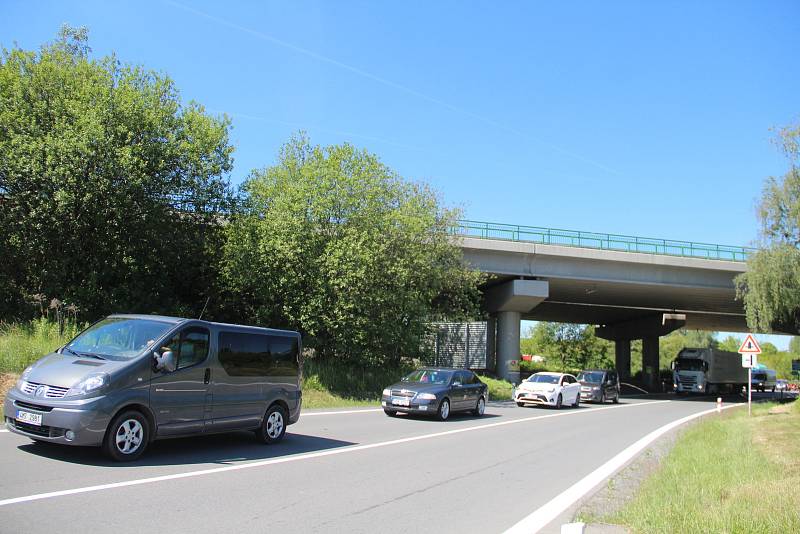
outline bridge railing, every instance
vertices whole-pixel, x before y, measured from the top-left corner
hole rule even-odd
[[[515,225],[467,220],[460,220],[452,229],[452,234],[477,238],[529,242],[545,244],[630,252],[744,262],[756,250],[752,248],[632,236]]]

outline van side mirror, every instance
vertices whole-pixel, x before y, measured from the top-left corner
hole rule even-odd
[[[176,360],[174,354],[171,350],[166,350],[160,354],[156,351],[153,352],[154,366],[156,371],[171,372],[176,370]]]

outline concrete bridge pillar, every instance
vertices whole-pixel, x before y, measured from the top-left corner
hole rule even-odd
[[[659,336],[649,336],[642,339],[642,377],[645,388],[649,391],[659,391],[662,389],[659,379]]]
[[[596,328],[594,333],[600,338],[615,341],[615,350],[616,368],[621,379],[630,378],[630,339],[643,339],[642,362],[642,376],[644,387],[650,391],[661,391],[661,385],[659,379],[659,337],[685,326],[686,318],[685,314],[663,313]]]
[[[518,383],[520,375],[519,370],[521,313],[516,311],[505,311],[498,313],[497,363],[496,366],[496,371],[501,377],[514,383]]]
[[[627,339],[617,339],[615,342],[615,367],[622,382],[630,379],[631,347],[631,340]]]
[[[549,296],[549,285],[547,281],[531,280],[513,280],[485,290],[485,300],[488,311],[497,316],[496,342],[496,366],[495,371],[498,376],[515,383],[519,383],[520,323],[522,314],[530,311]]]

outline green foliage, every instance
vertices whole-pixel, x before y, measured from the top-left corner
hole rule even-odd
[[[78,327],[74,322],[68,322],[60,327],[57,322],[50,321],[45,318],[41,318],[30,322],[21,324],[0,324],[0,372],[20,373],[30,364],[61,346],[74,337],[82,327]]]
[[[198,313],[216,277],[213,266],[222,244],[217,214],[229,207],[230,194],[225,175],[230,171],[232,147],[228,143],[229,120],[210,117],[198,103],[183,104],[171,79],[136,65],[121,64],[115,56],[90,59],[85,30],[64,27],[58,40],[35,52],[18,49],[3,50],[0,65],[0,256],[0,316],[21,316],[26,294],[45,294],[77,305],[83,318],[93,318],[111,311],[168,312]]]
[[[671,363],[677,356],[680,350],[684,348],[717,348],[718,344],[714,332],[680,329],[660,338],[659,343],[660,369],[669,369]]]
[[[513,384],[505,380],[499,379],[484,375],[478,375],[481,381],[488,385],[489,400],[509,400],[512,398]]]
[[[528,354],[545,355],[547,367],[554,370],[561,371],[594,367],[603,368],[614,368],[614,348],[612,343],[594,336],[594,326],[579,325],[562,323],[552,323],[538,322],[528,333],[528,337],[521,341],[521,350]]]
[[[737,295],[744,300],[749,328],[758,331],[775,331],[797,332],[800,327],[800,238],[800,126],[791,126],[779,131],[778,143],[788,158],[789,171],[781,178],[769,177],[764,184],[759,212],[761,223],[761,236],[764,247],[748,259],[748,271],[737,277]]]
[[[389,385],[399,381],[404,375],[413,370],[413,366],[406,364],[402,364],[395,366],[367,366],[351,365],[336,361],[326,361],[315,358],[305,359],[303,370],[304,380],[304,388],[314,391],[324,392],[347,401],[342,405],[350,405],[352,401],[370,401],[377,402],[380,398],[382,390]]]
[[[796,355],[800,355],[800,336],[793,336],[789,343],[789,352]]]
[[[347,144],[327,147],[312,146],[303,135],[284,145],[276,165],[252,173],[244,185],[245,211],[228,224],[223,274],[233,302],[251,322],[294,328],[303,332],[305,344],[314,350],[319,361],[333,359],[366,365],[399,364],[401,358],[418,356],[427,321],[448,318],[469,318],[477,314],[477,273],[468,270],[462,263],[461,251],[448,235],[448,227],[456,220],[457,213],[440,207],[437,197],[425,186],[405,181],[373,155]]]
[[[738,338],[729,335],[723,340],[718,344],[718,349],[733,352],[737,352],[742,342]]]
[[[638,494],[618,512],[602,521],[625,525],[635,532],[660,533],[687,532],[795,532],[800,530],[799,495],[795,489],[800,481],[800,469],[796,460],[800,447],[797,435],[800,413],[795,402],[795,409],[782,410],[774,405],[753,405],[753,417],[747,417],[747,410],[738,408],[722,417],[712,417],[685,431],[658,470],[642,484]]]

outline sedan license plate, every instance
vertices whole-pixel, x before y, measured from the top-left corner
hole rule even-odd
[[[396,397],[392,398],[392,404],[399,406],[406,406],[406,407],[410,405],[409,399],[407,398],[401,398]]]
[[[42,415],[18,410],[16,418],[18,421],[37,426],[41,426],[42,422]]]

